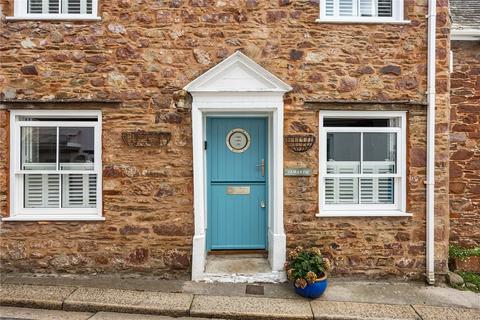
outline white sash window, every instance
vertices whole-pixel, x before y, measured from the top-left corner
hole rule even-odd
[[[404,0],[320,0],[320,17],[319,22],[402,22],[404,18]]]
[[[11,214],[6,220],[102,220],[101,211],[101,113],[97,111],[51,111],[11,110]]]
[[[320,151],[319,155],[320,163],[320,202],[320,211],[319,216],[362,216],[405,215],[406,178],[405,161],[406,134],[405,129],[405,112],[383,112],[321,111],[320,116]]]
[[[97,19],[98,0],[15,0],[14,5],[14,18],[23,19],[53,19],[82,20]]]

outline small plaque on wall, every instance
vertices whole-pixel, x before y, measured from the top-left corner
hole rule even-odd
[[[284,176],[299,177],[307,177],[312,176],[312,169],[308,168],[288,168],[284,169]]]

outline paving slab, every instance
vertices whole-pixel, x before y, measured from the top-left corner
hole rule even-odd
[[[480,319],[480,309],[470,309],[464,308],[444,307],[432,306],[418,305],[413,305],[413,307],[423,320],[476,320]],[[480,294],[479,296],[479,308],[480,306]]]
[[[3,283],[0,287],[0,305],[5,306],[11,306],[35,308],[40,308],[56,310],[62,309],[63,302],[70,294],[76,290],[76,287],[49,286],[20,285]]]
[[[274,320],[289,319],[294,320],[299,319],[312,319],[313,315],[308,301],[302,301],[291,299],[280,299],[253,297],[237,297],[215,296],[195,296],[190,311],[190,315],[194,317],[206,317],[247,320],[254,319],[263,319]]]
[[[323,301],[312,301],[311,304],[315,320],[342,320],[346,319],[353,320],[386,320],[390,319],[394,320],[421,320],[412,307],[408,305],[391,305],[379,304],[359,303],[345,302]]]
[[[131,291],[115,289],[85,288],[78,288],[78,289],[65,300],[63,306],[63,310],[74,311],[84,311],[95,312],[106,311],[111,312],[134,313],[152,314],[172,316],[177,317],[189,315],[189,309],[193,299],[193,295],[180,293],[170,293],[146,291]]]
[[[90,319],[93,315],[93,313],[83,312],[70,312],[55,310],[32,309],[30,308],[8,307],[0,307],[0,319],[4,318],[11,319],[20,319],[43,320],[85,320]]]
[[[124,313],[102,312],[98,312],[88,320],[206,320],[209,318],[196,318],[186,317],[174,318],[166,316],[148,315],[130,314]]]

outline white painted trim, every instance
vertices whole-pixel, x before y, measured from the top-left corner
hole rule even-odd
[[[410,216],[406,211],[406,182],[407,178],[406,173],[406,145],[407,141],[406,122],[407,111],[348,111],[326,110],[319,113],[319,185],[319,213],[316,214],[317,217],[341,217],[350,216],[354,217],[365,216]],[[326,139],[327,132],[353,132],[390,132],[397,133],[397,173],[393,174],[352,174],[347,177],[391,177],[395,179],[395,185],[394,204],[375,205],[373,204],[339,205],[329,205],[325,203],[325,190],[323,180],[327,177],[337,177],[337,174],[327,174],[326,169],[326,156],[327,152]],[[370,128],[324,127],[323,124],[325,118],[333,118],[371,118],[384,119],[401,118],[400,127],[387,127],[383,128],[377,127]],[[400,188],[401,192],[397,192]]]
[[[237,52],[185,87],[192,95],[192,120],[194,207],[195,234],[193,238],[192,281],[225,281],[224,274],[214,275],[205,273],[206,253],[207,202],[206,197],[206,153],[204,149],[204,143],[206,136],[205,117],[212,115],[232,115],[255,116],[261,115],[268,116],[269,132],[269,191],[268,236],[269,263],[272,268],[271,279],[282,279],[283,270],[286,259],[286,239],[283,220],[283,128],[284,124],[283,109],[283,94],[292,88],[285,84],[241,53]],[[261,91],[243,91],[241,87],[236,91],[204,91],[200,90],[213,78],[228,72],[228,68],[233,63],[243,63],[246,61],[250,69],[267,80],[278,84],[277,88],[271,92]],[[247,282],[264,280],[269,277],[265,274],[243,275],[239,278],[227,277],[227,281],[238,281]]]
[[[319,19],[316,20],[316,22],[321,23],[344,23],[377,24],[381,23],[390,24],[409,24],[412,22],[409,20],[404,20],[404,0],[393,0],[392,7],[392,17],[364,17],[355,15],[349,16],[340,16],[338,12],[338,1],[335,1],[334,8],[334,16],[326,16],[326,0],[320,0],[319,6],[320,8],[320,12]],[[357,4],[358,5],[357,1],[354,5]]]
[[[457,40],[464,41],[476,41],[480,40],[480,29],[458,29],[452,28],[451,33],[451,40],[454,41],[459,41]]]
[[[1,219],[4,221],[49,221],[76,220],[80,221],[85,220],[105,220],[102,216],[102,167],[101,163],[102,159],[102,115],[101,111],[95,110],[11,110],[10,115],[10,216]],[[93,127],[95,131],[95,149],[94,170],[88,171],[87,173],[97,174],[97,208],[24,208],[23,203],[23,180],[20,175],[25,171],[20,169],[20,144],[18,140],[20,136],[20,128],[24,125],[30,126],[35,125],[44,126],[45,124],[58,126],[58,122],[36,122],[16,121],[18,116],[56,117],[60,118],[65,117],[96,117],[99,122],[67,122],[61,125],[66,127],[75,125]],[[72,171],[55,171],[56,174],[67,174]],[[78,170],[73,173],[84,173],[85,171]],[[36,171],[28,171],[28,173],[35,173]]]
[[[92,0],[92,13],[90,14],[82,13],[84,14],[51,14],[47,13],[43,14],[28,14],[28,1],[24,0],[14,0],[14,15],[12,16],[5,17],[6,20],[66,20],[64,21],[72,20],[97,21],[101,20],[101,17],[98,17],[98,0]],[[82,7],[86,8],[86,2],[84,2]],[[64,4],[63,0],[61,5]]]

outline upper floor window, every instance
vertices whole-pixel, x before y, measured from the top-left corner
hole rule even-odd
[[[65,111],[11,110],[11,133],[10,137],[11,167],[10,185],[11,205],[11,215],[5,220],[101,220],[101,113],[97,111]]]
[[[404,0],[320,0],[320,22],[394,22],[402,22],[404,18]]]
[[[66,20],[86,20],[97,19],[97,12],[98,0],[15,0],[14,13],[14,19],[24,19],[47,20],[63,19]]]

